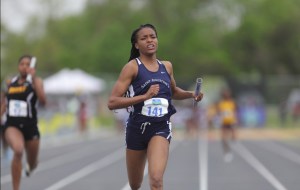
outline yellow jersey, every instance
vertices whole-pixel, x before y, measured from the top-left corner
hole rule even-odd
[[[223,125],[232,125],[236,123],[237,121],[236,110],[236,106],[233,100],[221,100],[218,106],[221,117],[221,121]]]

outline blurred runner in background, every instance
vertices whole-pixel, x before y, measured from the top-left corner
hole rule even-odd
[[[0,145],[1,151],[0,150],[1,157],[5,155],[6,156],[8,150],[8,146],[6,140],[5,142],[4,133],[4,129],[6,118],[6,111],[5,96],[4,83],[2,77],[1,80],[1,90],[0,99],[1,105],[0,109],[1,113],[0,116],[1,121],[0,126],[0,139],[1,147]]]
[[[79,101],[78,120],[79,118],[79,130],[81,134],[86,134],[87,130],[88,121],[87,108],[87,104],[85,100],[83,99],[85,98],[80,98]]]
[[[229,162],[233,159],[233,155],[232,155],[229,143],[230,140],[235,141],[236,139],[236,134],[237,114],[237,107],[235,101],[232,97],[231,92],[229,89],[225,89],[221,91],[221,98],[218,104],[218,113],[221,120],[221,132],[222,144],[224,155],[224,160],[225,162]]]
[[[19,60],[18,68],[19,74],[7,82],[6,103],[6,107],[7,119],[5,124],[4,133],[6,141],[13,151],[13,158],[11,164],[12,185],[14,190],[19,190],[20,186],[22,170],[22,159],[25,150],[26,152],[26,163],[25,173],[28,177],[32,171],[37,167],[38,161],[38,156],[40,140],[40,134],[38,129],[37,108],[38,102],[44,106],[46,102],[46,97],[44,92],[42,79],[36,76],[35,68],[30,67],[32,56],[28,55],[24,55]],[[32,80],[28,82],[27,77],[28,73],[32,76]]]

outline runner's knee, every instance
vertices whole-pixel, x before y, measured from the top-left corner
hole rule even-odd
[[[159,174],[154,174],[150,175],[150,183],[151,187],[155,188],[156,189],[162,188],[163,184],[163,176]]]
[[[24,150],[21,146],[19,147],[17,147],[13,149],[14,155],[14,157],[18,159],[22,159]]]

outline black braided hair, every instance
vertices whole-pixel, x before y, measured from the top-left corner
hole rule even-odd
[[[31,60],[33,56],[28,54],[24,54],[26,55],[23,55],[19,58],[18,63],[19,63],[25,58],[27,58]]]

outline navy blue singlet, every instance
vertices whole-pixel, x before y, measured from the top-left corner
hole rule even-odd
[[[159,68],[156,72],[149,71],[140,60],[141,59],[135,58],[138,65],[138,74],[129,87],[130,97],[141,95],[146,93],[151,85],[155,84],[159,84],[160,89],[157,95],[146,101],[133,105],[133,109],[131,111],[129,118],[129,122],[132,123],[154,122],[169,121],[171,116],[177,111],[172,104],[171,96],[172,97],[170,76],[165,67],[165,65],[158,60],[157,61]]]

